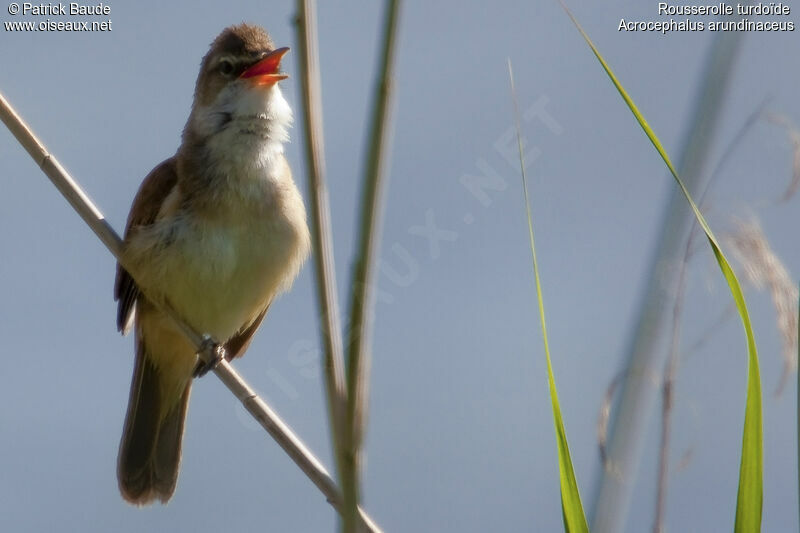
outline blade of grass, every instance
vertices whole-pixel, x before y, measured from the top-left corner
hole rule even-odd
[[[593,502],[590,525],[594,533],[611,533],[624,530],[649,426],[656,413],[656,401],[661,391],[659,385],[668,355],[671,320],[670,310],[674,303],[685,243],[696,220],[680,189],[675,186],[670,192],[662,213],[645,284],[635,311],[635,319],[625,351],[620,390],[610,417],[605,461],[601,463]],[[700,197],[705,182],[715,138],[719,129],[725,101],[744,36],[743,32],[716,32],[703,62],[702,74],[688,116],[688,127],[680,142],[679,174],[694,197]],[[735,305],[731,302],[731,310],[735,311]]]
[[[744,297],[737,278],[721,249],[716,238],[689,193],[658,138],[589,37],[562,0],[559,0],[563,8],[581,34],[641,127],[667,166],[692,209],[699,224],[704,231],[721,270],[728,284],[745,330],[748,352],[748,376],[744,428],[735,524],[734,531],[739,532],[751,532],[760,530],[763,494],[762,480],[763,458],[761,387],[757,349]]]
[[[683,303],[686,293],[686,277],[695,239],[698,234],[696,221],[693,221],[680,266],[677,287],[677,294],[672,313],[672,332],[668,357],[662,383],[662,400],[661,441],[659,447],[659,464],[653,533],[665,532],[666,499],[667,495],[669,450],[673,410],[675,383],[678,375],[680,327]],[[728,144],[706,185],[698,197],[700,208],[704,206],[705,200],[725,165],[744,139],[746,135],[762,114],[768,100],[764,100],[756,110],[751,113],[732,140]]]
[[[520,115],[514,81],[511,61],[509,58],[508,63],[510,85],[514,108],[516,131],[528,225],[529,237],[537,295],[538,306],[548,373],[549,394],[551,398],[557,445],[562,509],[565,531],[572,533],[584,532],[588,533],[588,526],[581,501],[580,494],[572,463],[566,434],[561,413],[552,366],[547,333],[542,291],[535,245],[531,206],[529,199],[527,182],[521,136]]]
[[[370,340],[374,310],[375,284],[375,274],[380,238],[381,212],[384,191],[386,184],[385,171],[390,143],[390,111],[393,92],[394,55],[401,0],[387,0],[385,4],[385,17],[381,35],[383,36],[378,81],[374,97],[370,127],[367,138],[368,148],[362,192],[358,242],[351,283],[351,289],[349,333],[347,337],[347,406],[344,465],[342,476],[342,486],[345,508],[343,528],[346,533],[356,532],[360,494],[360,452],[367,417],[370,363]]]

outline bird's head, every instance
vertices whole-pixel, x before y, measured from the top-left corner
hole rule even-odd
[[[237,128],[243,132],[264,136],[276,141],[286,141],[288,127],[292,119],[291,110],[277,84],[289,76],[280,70],[281,60],[289,48],[276,48],[268,33],[259,26],[245,24],[227,27],[213,42],[208,52],[203,58],[196,84],[192,111],[186,131],[201,138],[209,137],[227,128]]]

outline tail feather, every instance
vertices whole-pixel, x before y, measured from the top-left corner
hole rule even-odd
[[[181,455],[181,444],[191,385],[189,380],[177,403],[164,397],[160,371],[146,355],[144,342],[139,342],[138,346],[127,414],[118,457],[118,478],[121,495],[131,503],[143,506],[157,499],[165,504],[171,497],[176,487]]]

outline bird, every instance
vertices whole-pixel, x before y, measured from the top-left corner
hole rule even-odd
[[[203,369],[195,348],[163,309],[169,309],[189,327],[220,342],[230,359],[243,355],[275,297],[290,288],[311,248],[304,204],[283,151],[293,114],[277,83],[289,76],[280,70],[280,61],[289,48],[277,48],[268,33],[260,26],[244,23],[223,29],[201,61],[191,109],[176,154],[156,166],[141,183],[128,217],[114,288],[118,329],[124,334],[135,331],[135,363],[117,465],[118,484],[123,499],[139,507],[157,501],[167,503],[175,492],[179,471],[183,433],[193,378]]]

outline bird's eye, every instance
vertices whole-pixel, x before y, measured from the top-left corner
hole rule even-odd
[[[219,64],[219,70],[224,76],[229,76],[233,73],[234,69],[233,65],[230,61],[226,60],[222,60]]]

